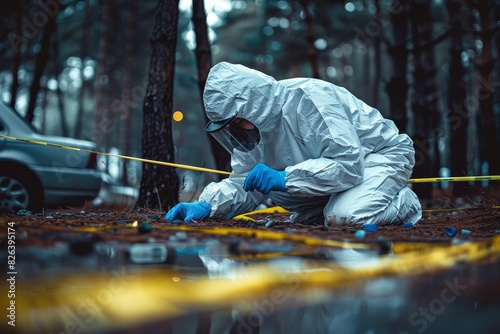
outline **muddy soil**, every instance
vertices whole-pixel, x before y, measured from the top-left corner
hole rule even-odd
[[[371,244],[379,255],[391,253],[393,243],[404,242],[425,246],[457,244],[488,240],[500,234],[500,196],[451,203],[447,200],[423,201],[424,216],[421,222],[413,227],[381,225],[374,231],[364,231],[362,226],[347,225],[327,226],[289,223],[290,214],[264,214],[251,216],[252,220],[209,220],[190,223],[164,222],[165,212],[149,210],[115,210],[74,208],[47,211],[41,214],[0,215],[0,243],[2,250],[7,249],[9,228],[15,229],[17,284],[20,295],[28,293],[38,298],[41,291],[47,294],[47,309],[53,297],[42,280],[57,281],[60,274],[84,275],[97,271],[110,273],[117,268],[138,266],[129,248],[135,244],[167,245],[168,253],[160,264],[165,270],[172,267],[187,269],[192,273],[199,272],[207,273],[206,262],[200,261],[199,252],[210,250],[215,259],[225,256],[241,261],[266,260],[265,254],[273,259],[292,256],[330,261],[328,247],[320,251],[286,236],[297,236],[351,243]],[[498,257],[489,261],[465,263],[447,270],[432,271],[417,276],[385,277],[363,281],[348,288],[321,292],[330,297],[321,303],[311,304],[307,297],[302,303],[298,295],[294,306],[278,306],[269,314],[258,308],[236,317],[233,308],[206,310],[193,308],[189,315],[153,321],[136,321],[126,328],[116,329],[102,327],[98,317],[87,324],[89,312],[70,317],[55,307],[52,315],[62,316],[61,321],[47,322],[47,327],[26,326],[18,333],[69,333],[67,326],[70,319],[79,333],[217,333],[420,333],[424,332],[435,333],[449,332],[460,333],[496,333],[500,303],[500,263]],[[33,308],[31,321],[45,319]],[[103,309],[116,306],[113,302],[99,305]],[[255,232],[272,232],[267,238]],[[96,288],[88,293],[98,293],[103,291]],[[5,260],[1,270],[8,272]],[[256,299],[256,305],[265,301]]]

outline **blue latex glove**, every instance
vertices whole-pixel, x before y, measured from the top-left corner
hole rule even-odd
[[[173,221],[177,219],[181,219],[185,222],[190,222],[193,220],[197,221],[209,216],[211,209],[210,205],[205,202],[196,202],[194,203],[180,203],[176,205],[167,213],[165,217],[165,221]]]
[[[245,191],[250,191],[257,190],[262,193],[266,195],[271,191],[285,191],[285,171],[277,171],[269,167],[262,163],[259,163],[251,170],[245,179],[243,187]]]

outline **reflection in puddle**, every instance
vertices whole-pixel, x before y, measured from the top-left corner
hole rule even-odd
[[[497,316],[500,312],[500,269],[497,252],[489,255],[490,262],[464,262],[461,256],[471,250],[437,250],[433,253],[395,256],[368,249],[318,247],[293,244],[285,241],[267,242],[221,240],[208,238],[200,240],[181,234],[167,240],[138,244],[95,242],[89,251],[74,253],[68,243],[58,243],[52,248],[19,248],[18,313],[23,322],[18,327],[20,333],[216,333],[351,333],[496,332]],[[488,248],[478,247],[477,252]]]

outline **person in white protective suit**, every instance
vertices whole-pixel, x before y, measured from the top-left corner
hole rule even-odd
[[[422,217],[421,205],[415,193],[406,185],[415,163],[413,141],[405,134],[400,134],[392,120],[384,119],[379,112],[354,96],[346,89],[318,79],[296,78],[277,81],[272,77],[244,66],[221,62],[212,67],[208,76],[203,97],[207,115],[210,121],[206,128],[231,154],[232,175],[224,180],[208,184],[199,197],[199,202],[177,204],[166,215],[167,222],[182,218],[185,222],[207,218],[229,218],[254,210],[267,199],[294,213],[294,222],[311,223],[323,222],[327,225],[338,224],[417,223]]]

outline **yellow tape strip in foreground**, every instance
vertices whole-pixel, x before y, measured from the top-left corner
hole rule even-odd
[[[380,250],[380,245],[367,243],[356,243],[348,241],[342,241],[323,239],[301,235],[297,235],[269,230],[261,230],[246,228],[223,228],[219,227],[209,228],[202,228],[183,226],[155,226],[152,228],[170,231],[176,231],[195,232],[207,234],[253,238],[262,240],[289,241],[302,244],[307,246],[322,247],[328,247],[348,249],[369,249],[377,251]],[[436,248],[444,248],[455,247],[448,242],[444,243],[414,242],[390,242],[390,253],[396,255],[412,252],[417,252],[426,251]],[[102,232],[110,230],[129,229],[137,229],[138,223],[128,224],[113,225],[98,227],[83,227],[73,228],[69,230],[65,227],[53,226],[49,227],[45,226],[45,231],[64,231],[87,232],[91,233]],[[314,255],[314,252],[301,251],[295,252],[262,253],[249,255],[232,256],[237,259],[247,258],[251,259],[266,258],[271,258]]]
[[[46,279],[35,279],[16,289],[17,318],[23,320],[16,323],[16,328],[22,333],[63,331],[69,322],[84,332],[124,328],[207,310],[240,308],[247,305],[246,311],[261,300],[268,300],[278,291],[285,294],[286,299],[292,303],[298,299],[303,306],[307,301],[299,298],[307,293],[318,296],[325,295],[325,289],[333,289],[370,279],[389,276],[403,276],[423,274],[452,267],[458,263],[479,261],[485,259],[497,262],[500,258],[500,235],[485,242],[468,243],[444,249],[433,249],[425,252],[409,253],[391,258],[386,257],[359,267],[347,267],[331,263],[308,261],[289,263],[277,267],[276,262],[260,265],[251,265],[236,267],[230,271],[229,276],[216,278],[200,277],[176,270],[150,270],[142,268],[138,271],[120,271],[107,275],[83,273]],[[91,321],[86,321],[91,316]]]
[[[309,246],[322,247],[331,247],[347,249],[365,249],[380,250],[380,245],[372,243],[361,243],[323,239],[307,236],[300,234],[293,234],[269,230],[263,230],[248,228],[214,227],[203,228],[186,226],[156,226],[152,228],[170,231],[178,231],[193,232],[217,235],[242,237],[259,239],[263,240],[286,241],[294,242]],[[390,242],[391,253],[395,255],[418,251],[419,252],[437,248],[444,248],[455,247],[448,242],[444,243],[416,242]],[[135,224],[116,225],[112,225],[100,227],[82,227],[70,229],[73,231],[84,232],[99,232],[124,228],[137,228],[139,224]],[[291,256],[291,253],[277,253],[273,254],[260,254],[256,256],[252,258],[265,258]],[[66,229],[58,227],[52,227],[52,228]]]
[[[333,240],[328,240],[305,236],[300,234],[295,234],[266,230],[248,228],[224,227],[193,227],[182,225],[184,226],[160,226],[156,225],[152,228],[157,229],[171,231],[181,231],[202,233],[216,235],[232,236],[283,241],[289,241],[303,243],[301,244],[312,246],[319,246],[345,248],[368,249],[379,249],[379,245],[363,243],[355,243]],[[84,227],[72,228],[71,231],[86,232],[99,232],[109,230],[124,228],[137,228],[137,224],[128,224],[124,225],[112,225],[100,227]]]

